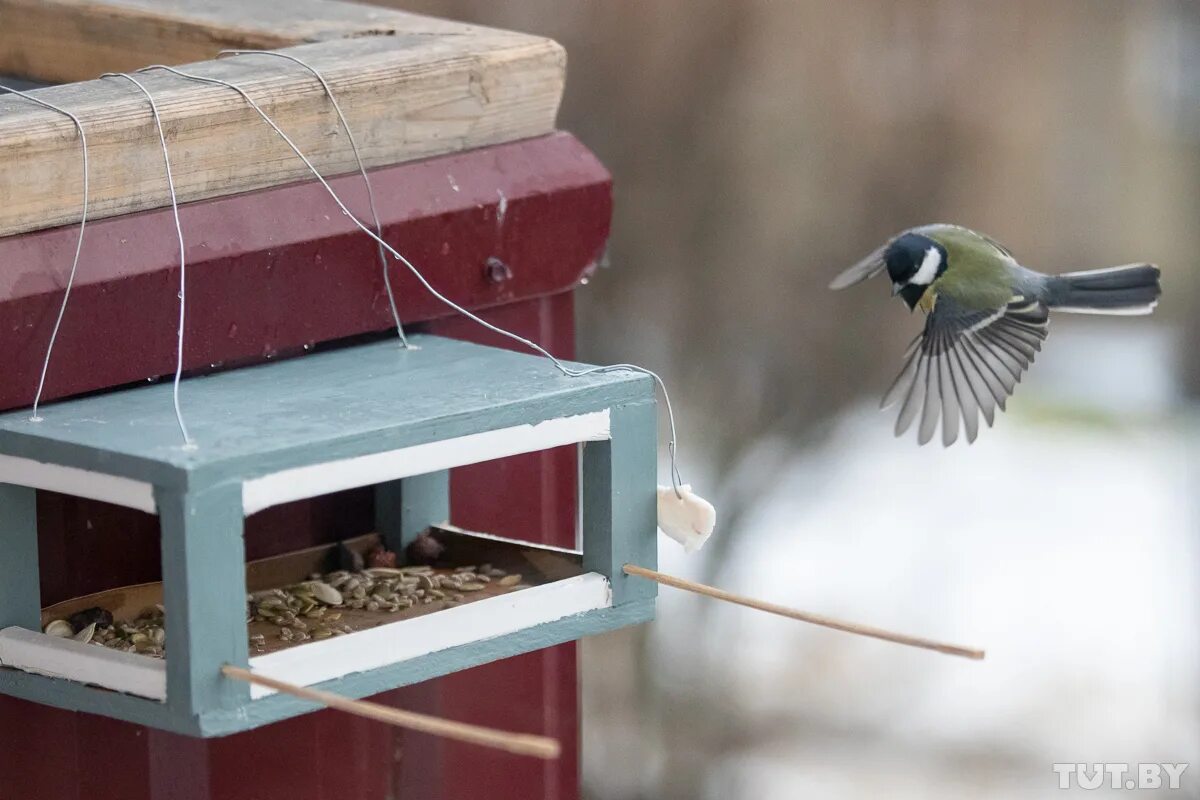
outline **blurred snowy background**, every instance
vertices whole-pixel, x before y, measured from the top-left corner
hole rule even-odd
[[[1054,762],[1192,762],[1178,797],[1200,798],[1200,525],[1196,512],[1200,310],[1200,5],[1186,0],[1007,0],[796,0],[788,2],[709,0],[396,0],[404,8],[551,35],[569,50],[568,89],[560,124],[594,149],[614,173],[617,200],[610,263],[579,296],[580,356],[594,362],[633,361],[663,372],[680,412],[684,474],[721,509],[720,530],[700,556],[688,557],[662,538],[664,569],[809,610],[986,648],[987,661],[969,662],[812,628],[663,590],[658,623],[584,644],[584,781],[591,800],[1059,798]],[[824,289],[831,276],[901,228],[935,220],[966,224],[1003,240],[1030,266],[1055,272],[1151,259],[1163,266],[1166,298],[1154,318],[1055,318],[1047,347],[1004,416],[971,447],[923,448],[891,436],[892,417],[874,409],[918,325],[880,282],[835,295]]]

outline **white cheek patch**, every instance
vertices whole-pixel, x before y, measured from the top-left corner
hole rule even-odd
[[[920,267],[909,281],[909,283],[923,286],[932,283],[937,276],[938,270],[941,264],[942,258],[940,251],[935,247],[930,247],[926,252]]]

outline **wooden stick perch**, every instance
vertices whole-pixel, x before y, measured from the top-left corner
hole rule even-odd
[[[393,708],[376,703],[348,698],[337,694],[284,682],[240,667],[224,665],[221,672],[228,678],[271,688],[280,692],[352,714],[408,729],[517,754],[550,760],[559,758],[562,746],[558,740],[545,736],[507,732],[486,727],[453,721],[409,711]]]
[[[983,650],[942,643],[920,637],[916,637],[800,611],[783,606],[735,594],[713,587],[662,573],[632,564],[626,564],[623,569],[626,574],[652,580],[664,585],[789,618],[822,626],[845,632],[976,660],[981,660],[986,656]]]

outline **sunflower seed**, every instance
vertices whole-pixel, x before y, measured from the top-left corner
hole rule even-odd
[[[65,620],[59,619],[51,622],[46,625],[43,632],[48,635],[61,638],[72,638],[74,635],[74,631],[69,623]]]

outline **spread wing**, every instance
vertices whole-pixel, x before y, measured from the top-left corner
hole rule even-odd
[[[941,418],[944,444],[948,446],[958,438],[960,416],[970,443],[978,436],[980,412],[990,427],[997,407],[1003,411],[1006,401],[1042,346],[1048,327],[1048,308],[1038,300],[1019,296],[999,308],[978,310],[962,307],[946,296],[939,296],[921,335],[910,346],[903,369],[885,395],[882,407],[901,403],[895,430],[899,437],[920,417],[918,440],[921,445],[931,440]]]
[[[888,245],[893,240],[889,241],[852,266],[844,270],[830,283],[829,288],[835,290],[843,289],[861,282],[870,278],[882,271],[885,267],[884,254]]]

